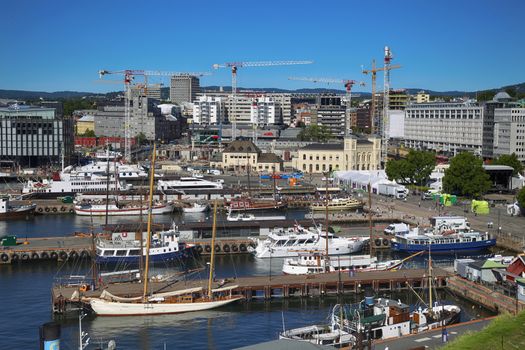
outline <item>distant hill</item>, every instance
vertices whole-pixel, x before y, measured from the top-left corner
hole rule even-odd
[[[10,90],[0,90],[0,98],[7,99],[33,100],[41,98],[48,100],[59,99],[67,99],[88,97],[95,98],[113,97],[122,92],[112,92],[104,94],[89,92],[67,91],[46,92],[38,91]],[[411,94],[415,94],[420,91],[425,91],[432,96],[441,96],[460,97],[464,96],[473,97],[482,94],[485,96],[490,95],[502,90],[511,91],[515,92],[515,96],[525,96],[525,82],[491,89],[476,91],[459,91],[455,90],[449,91],[435,91],[422,88],[407,88],[406,90]],[[328,93],[343,94],[346,92],[341,89],[317,88],[306,88],[293,90],[276,88],[250,88],[238,87],[238,92],[249,91],[261,91],[279,93]],[[221,89],[226,92],[231,92],[231,86],[202,86],[201,91],[220,91]],[[163,87],[161,90],[162,97],[165,99],[169,98],[169,87]],[[370,98],[371,94],[368,92],[363,92],[355,91],[354,93],[362,98]]]

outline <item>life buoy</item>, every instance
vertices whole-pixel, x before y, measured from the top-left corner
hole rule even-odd
[[[45,212],[49,213],[50,212],[50,208],[48,207],[46,207],[45,210]]]
[[[80,284],[79,291],[82,292],[86,292],[89,288],[87,284],[82,284],[81,286]]]
[[[381,244],[381,239],[380,238],[376,238],[374,242],[376,246],[380,246]]]
[[[30,258],[29,254],[25,253],[23,253],[21,257],[22,260],[26,261],[30,259]]]
[[[211,247],[208,245],[205,246],[205,251],[209,253],[210,251],[211,253]]]
[[[56,207],[53,207],[52,210],[55,214],[58,210]]]
[[[61,251],[59,254],[60,259],[62,260],[66,260],[68,257],[68,255],[65,251]]]
[[[389,240],[385,239],[384,238],[382,242],[384,246],[388,246],[390,244]]]
[[[42,213],[44,211],[42,207],[39,207],[37,210],[37,212]]]
[[[243,243],[242,242],[239,246],[239,248],[241,252],[245,252],[247,249],[246,245]]]
[[[200,245],[197,245],[195,248],[195,249],[197,252],[198,253],[202,253],[203,249],[204,248]]]
[[[11,260],[14,261],[18,261],[19,257],[18,254],[14,253],[11,255]]]
[[[215,252],[220,252],[221,250],[221,246],[218,244],[216,244],[215,247]]]
[[[61,212],[65,212],[66,210],[66,209],[63,205],[60,209]]]
[[[34,252],[33,254],[32,252],[31,259],[32,259],[36,260],[40,258],[41,257],[37,254],[39,253]]]
[[[0,257],[0,258],[3,262],[7,262],[9,260],[9,256],[7,254],[3,253]]]
[[[230,246],[226,244],[225,245],[224,244],[222,248],[223,250],[223,251],[227,253],[230,252]]]
[[[58,254],[57,253],[53,251],[50,255],[51,259],[56,259],[58,258]]]
[[[84,259],[89,257],[90,255],[88,251],[84,250],[83,250],[80,255],[82,259],[83,258]]]
[[[43,252],[41,255],[41,259],[49,259],[49,254],[47,252]]]
[[[231,248],[233,252],[237,252],[239,249],[237,245],[236,244],[232,244]]]
[[[69,257],[72,259],[77,259],[78,257],[78,253],[76,251],[72,251],[71,253],[70,251]]]

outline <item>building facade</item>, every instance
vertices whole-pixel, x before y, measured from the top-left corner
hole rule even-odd
[[[500,108],[495,109],[494,118],[494,141],[493,156],[498,157],[502,155],[508,155],[515,153],[517,157],[521,162],[525,161],[525,108]]]
[[[196,99],[197,95],[200,91],[200,82],[199,78],[194,76],[188,75],[179,75],[171,77],[170,94],[170,101],[174,103],[180,104],[184,102],[192,102]]]
[[[406,146],[410,148],[431,150],[435,151],[444,152],[453,155],[461,151],[469,151],[481,156],[484,112],[483,108],[471,102],[455,103],[434,102],[430,103],[414,104],[407,107],[405,115],[404,137]]]
[[[251,123],[257,125],[261,127],[268,125],[282,124],[279,122],[280,118],[280,110],[276,108],[276,104],[272,97],[259,97],[252,100],[251,109]]]
[[[215,162],[210,165],[226,170],[232,170],[240,172],[254,171],[263,172],[282,171],[284,161],[273,153],[263,153],[252,141],[245,141],[237,140],[231,142],[222,153],[220,158],[221,162]]]
[[[55,108],[46,108],[16,105],[8,108],[0,108],[0,154],[3,159],[13,160],[24,166],[40,166],[60,162],[62,155],[66,161],[72,156],[74,147],[74,121],[69,118],[57,118]]]
[[[225,122],[225,114],[223,100],[221,97],[203,95],[198,97],[195,101],[193,105],[193,123],[200,125],[217,125]]]
[[[517,102],[511,102],[511,96],[504,92],[498,92],[491,101],[487,101],[484,105],[483,133],[482,148],[482,154],[483,158],[488,159],[494,158],[494,141],[495,131],[494,133],[495,125],[495,110],[499,108],[510,108],[519,107]]]
[[[353,136],[347,136],[342,143],[311,144],[299,149],[297,159],[294,163],[297,169],[306,173],[320,173],[342,170],[376,170],[380,169],[380,164],[381,142],[379,138],[373,136],[368,138],[360,138]]]
[[[276,114],[280,116],[280,120],[278,120],[278,124],[290,125],[292,121],[292,113],[291,94],[281,93],[273,93],[265,95],[270,98],[274,101],[276,110]]]
[[[342,98],[339,96],[320,96],[318,100],[317,117],[317,125],[327,127],[334,136],[339,137],[344,137],[345,133],[345,128],[348,127],[347,122],[348,115],[346,110],[346,106],[342,104]]]
[[[77,120],[76,125],[76,135],[83,135],[87,132],[89,131],[93,131],[93,133],[95,129],[94,116],[92,115],[84,115]]]

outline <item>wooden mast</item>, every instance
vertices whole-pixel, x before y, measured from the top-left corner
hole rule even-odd
[[[328,236],[329,212],[328,207],[329,203],[328,194],[329,196],[328,185],[328,173],[329,175],[328,171],[325,176],[325,225],[326,227],[325,232],[326,230],[325,237],[325,272],[329,272],[329,249]]]
[[[432,314],[433,312],[433,308],[432,310],[433,305],[432,294],[432,272],[431,249],[431,245],[429,242],[429,251],[428,270],[428,278],[429,298],[429,313]]]
[[[211,244],[211,251],[210,268],[208,284],[208,298],[211,300],[213,296],[212,290],[212,286],[214,269],[215,248],[216,226],[217,201],[217,200],[214,201],[213,214],[212,239]]]
[[[147,300],[148,287],[149,271],[149,253],[151,242],[151,235],[152,213],[153,190],[154,182],[155,163],[156,155],[156,146],[154,143],[153,150],[152,159],[150,173],[150,179],[149,192],[150,194],[148,199],[149,203],[148,210],[147,235],[146,246],[146,255],[144,276],[143,277],[144,281],[143,298],[144,302],[148,301]],[[142,242],[142,236],[141,239]]]

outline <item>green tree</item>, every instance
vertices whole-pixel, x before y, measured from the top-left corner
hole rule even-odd
[[[411,182],[419,185],[423,185],[427,181],[429,177],[436,165],[435,153],[427,151],[420,151],[411,149],[407,157],[407,161],[411,166],[412,173],[410,177]]]
[[[496,165],[506,165],[511,167],[514,169],[513,174],[515,176],[523,171],[523,164],[520,162],[515,153],[510,154],[512,155],[502,155],[499,157],[493,160],[493,164]]]
[[[143,132],[139,132],[136,137],[136,141],[138,145],[143,145],[147,142],[146,137],[146,136]]]
[[[304,141],[308,141],[325,142],[329,140],[332,136],[330,130],[326,126],[322,125],[321,126],[317,125],[311,125],[306,127],[300,132],[298,136],[299,140]]]
[[[385,171],[387,175],[389,180],[398,182],[399,183],[405,183],[410,180],[414,173],[414,169],[413,165],[406,160],[402,159],[400,160],[389,160],[386,164]]]
[[[522,211],[525,209],[525,187],[523,187],[518,193],[516,198],[519,206]]]
[[[451,159],[449,168],[445,171],[445,175],[443,179],[443,188],[445,192],[460,195],[471,197],[479,197],[490,189],[491,183],[489,175],[484,171],[482,160],[478,158],[471,153],[467,152],[463,152]]]
[[[84,132],[83,136],[86,137],[96,137],[94,130],[88,129]]]

